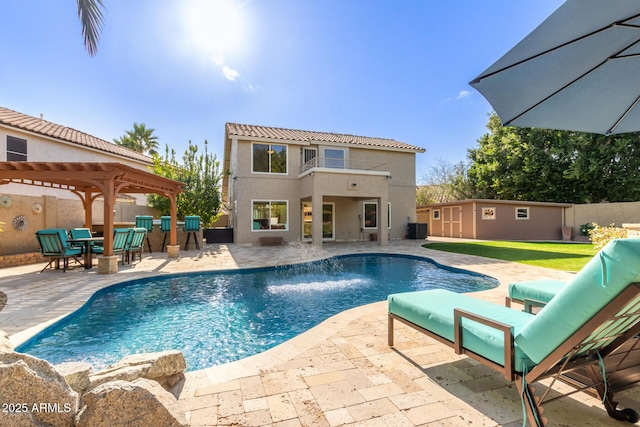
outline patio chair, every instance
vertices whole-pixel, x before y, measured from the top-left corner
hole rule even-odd
[[[149,251],[149,253],[153,253],[151,247],[148,234],[153,233],[153,217],[150,215],[137,215],[136,218],[136,228],[145,228],[147,231],[146,240]]]
[[[171,217],[169,216],[161,216],[161,231],[164,235],[163,240],[161,251],[162,252],[164,251],[166,240],[167,235],[171,230]]]
[[[142,260],[142,253],[144,244],[144,240],[147,235],[147,228],[137,228],[130,229],[130,240],[127,244],[125,248],[126,254],[126,262],[129,263],[135,261],[135,253],[139,254],[139,259]]]
[[[36,231],[36,236],[40,244],[42,256],[49,258],[49,263],[40,271],[42,272],[55,262],[57,270],[61,259],[63,262],[63,273],[69,266],[69,259],[72,259],[82,266],[85,266],[78,257],[82,255],[82,248],[72,246],[67,240],[68,238],[66,230],[62,229],[48,229]]]
[[[120,228],[114,229],[113,246],[113,255],[120,254],[122,257],[122,263],[125,264],[125,249],[130,233],[130,229]],[[104,253],[104,246],[97,246],[91,249],[95,253],[100,254]]]
[[[503,374],[506,379],[514,382],[522,400],[526,418],[532,426],[544,426],[547,420],[541,416],[546,399],[556,380],[563,380],[563,374],[581,368],[586,374],[585,384],[571,384],[579,390],[593,388],[602,400],[609,415],[617,420],[638,421],[638,413],[631,408],[617,409],[617,402],[613,401],[614,390],[608,386],[610,377],[614,372],[603,372],[618,348],[635,339],[640,329],[640,239],[619,239],[611,242],[597,255],[535,315],[441,289],[388,295],[388,344],[393,347],[393,321],[398,320],[453,348],[456,354],[464,354]],[[535,396],[532,383],[550,377],[554,379],[541,397]]]
[[[70,230],[71,238],[74,239],[78,239],[91,238],[94,236],[89,228],[74,228]],[[100,242],[91,242],[90,245],[93,249],[93,246],[98,245],[96,246],[100,246],[103,244]]]
[[[191,235],[193,235],[196,248],[199,250],[199,245],[198,238],[196,233],[200,233],[200,226],[201,222],[199,216],[185,216],[185,221],[183,229],[187,233],[187,237],[184,250],[188,250],[189,240]]]

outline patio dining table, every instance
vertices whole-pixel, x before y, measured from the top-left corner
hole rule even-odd
[[[73,243],[79,243],[84,245],[84,266],[86,270],[92,268],[92,259],[91,244],[97,242],[103,242],[105,238],[101,237],[88,237],[86,238],[82,238],[68,239],[68,242]]]

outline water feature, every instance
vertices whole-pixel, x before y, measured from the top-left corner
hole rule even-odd
[[[178,349],[184,353],[189,371],[236,360],[264,351],[307,330],[333,315],[356,306],[383,300],[391,293],[440,288],[461,292],[489,289],[499,285],[495,279],[466,271],[442,267],[427,259],[415,257],[379,254],[339,256],[318,262],[267,268],[152,277],[123,283],[100,290],[80,309],[23,344],[16,349],[56,363],[67,361],[88,361],[98,370],[128,354]]]

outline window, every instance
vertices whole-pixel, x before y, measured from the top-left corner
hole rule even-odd
[[[287,174],[287,145],[265,144],[254,143],[252,147],[252,171],[256,173],[262,173]]]
[[[330,168],[334,168],[345,169],[345,154],[344,150],[338,149],[324,149],[325,163],[325,167]]]
[[[364,229],[377,229],[377,202],[365,202],[363,205],[363,212],[364,210],[363,219],[364,219],[363,226]]]
[[[440,218],[440,210],[433,210],[433,220],[439,220]]]
[[[7,136],[7,161],[27,161],[27,140],[11,136]]]
[[[392,203],[388,202],[387,216],[388,224],[388,229],[391,229],[391,204]]]
[[[288,230],[288,201],[252,201],[252,231],[265,230]]]
[[[317,148],[302,148],[302,158],[303,172],[317,166]]]
[[[482,220],[495,220],[496,216],[495,207],[483,207],[482,209],[481,207],[482,215]]]
[[[515,210],[515,219],[518,220],[528,220],[529,218],[529,207],[516,207]]]

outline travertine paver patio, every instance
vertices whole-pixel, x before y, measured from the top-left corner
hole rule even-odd
[[[379,302],[348,310],[331,318],[305,333],[266,352],[236,362],[187,373],[185,381],[174,390],[185,410],[192,426],[222,425],[325,426],[413,426],[522,425],[522,408],[514,387],[493,371],[464,356],[456,356],[452,350],[403,325],[396,323],[396,348],[388,348],[386,302]],[[147,254],[141,263],[124,267],[115,275],[97,275],[97,270],[48,271],[38,274],[43,265],[0,269],[0,291],[8,295],[7,305],[0,313],[0,329],[6,330],[16,343],[33,334],[42,325],[79,307],[98,289],[120,281],[167,273],[275,265],[309,260],[338,254],[364,252],[391,252],[426,256],[440,263],[490,275],[501,281],[501,287],[472,295],[502,304],[508,282],[538,278],[569,279],[571,274],[517,264],[424,249],[421,241],[396,241],[383,248],[369,242],[325,245],[322,251],[300,244],[284,247],[245,247],[234,245],[206,245],[202,251],[183,251],[178,259],[168,260],[165,254]],[[575,426],[621,426],[626,424],[609,418],[598,400],[583,393],[545,404],[545,415],[550,418],[550,425]],[[640,409],[640,387],[634,387],[617,395],[622,406]]]

